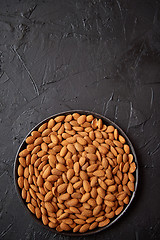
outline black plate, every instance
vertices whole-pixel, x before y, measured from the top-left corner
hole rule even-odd
[[[14,169],[14,181],[18,196],[23,206],[34,220],[38,222],[40,225],[48,230],[52,231],[54,233],[59,233],[59,232],[54,229],[52,229],[42,223],[42,221],[37,219],[34,214],[32,214],[28,208],[27,208],[25,200],[22,199],[21,194],[21,190],[18,185],[17,181],[18,179],[18,175],[17,171],[19,163],[18,159],[18,155],[20,151],[24,149],[26,146],[25,139],[30,135],[33,130],[37,130],[41,124],[42,125],[45,122],[49,120],[50,118],[54,118],[60,115],[65,115],[72,114],[76,112],[80,114],[84,114],[87,115],[91,114],[96,118],[101,118],[106,125],[112,125],[116,128],[117,128],[120,134],[125,138],[128,145],[130,146],[131,152],[133,154],[135,163],[136,163],[136,171],[134,172],[135,180],[135,189],[130,199],[129,203],[120,214],[112,219],[110,223],[106,226],[101,228],[97,228],[93,230],[82,233],[64,232],[60,232],[60,234],[64,235],[73,236],[84,236],[94,234],[108,228],[119,219],[120,219],[129,207],[135,196],[136,190],[137,190],[138,180],[138,164],[136,154],[132,144],[127,136],[120,127],[113,122],[107,118],[99,114],[93,112],[80,110],[71,110],[73,111],[60,112],[62,113],[55,114],[37,124],[27,135],[24,139],[20,146],[18,150],[15,158]]]

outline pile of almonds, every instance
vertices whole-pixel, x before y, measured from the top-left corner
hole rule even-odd
[[[115,216],[119,215],[128,203],[134,189],[135,178],[133,174],[136,169],[136,165],[130,152],[130,148],[127,144],[123,136],[119,135],[118,130],[111,126],[106,126],[101,119],[97,119],[90,115],[82,115],[76,113],[63,116],[58,116],[50,120],[39,127],[37,131],[33,131],[30,136],[26,138],[26,148],[19,153],[18,180],[18,184],[21,189],[21,193],[22,197],[26,202],[29,209],[38,219],[42,219],[43,224],[60,231],[70,231],[82,233],[96,228],[106,226]]]

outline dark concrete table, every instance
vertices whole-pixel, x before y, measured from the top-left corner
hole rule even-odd
[[[14,158],[19,145],[29,130],[40,121],[52,114],[71,109],[78,109],[91,110],[104,115],[117,123],[128,135],[132,141],[137,153],[140,173],[139,178],[139,185],[137,195],[132,205],[121,219],[109,229],[93,236],[78,239],[142,240],[153,239],[160,239],[160,117],[160,8],[159,1],[143,0],[127,1],[117,0],[113,1],[93,0],[89,1],[67,0],[40,1],[32,0],[0,0],[0,7],[0,130],[0,239],[15,240],[35,240],[70,239],[70,237],[64,237],[48,232],[33,221],[20,204],[15,191],[13,180],[13,168]]]

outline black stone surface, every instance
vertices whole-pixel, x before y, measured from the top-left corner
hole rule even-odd
[[[135,148],[138,157],[139,167],[139,185],[136,198],[124,216],[109,229],[96,235],[71,239],[91,239],[126,240],[160,239],[160,158],[160,113],[159,108],[160,102],[160,1],[150,0],[121,1],[123,0],[108,1],[92,0],[88,1],[80,0],[33,1],[0,0],[0,154],[0,239],[12,240],[53,240],[68,240],[72,238],[59,235],[49,232],[37,225],[22,207],[16,195],[13,180],[13,168],[14,158],[19,145],[29,130],[40,121],[52,114],[71,109],[81,109],[94,111],[108,117],[117,124],[127,133]]]

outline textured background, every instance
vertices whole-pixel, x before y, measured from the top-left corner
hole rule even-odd
[[[78,109],[91,110],[104,115],[117,123],[128,134],[137,152],[140,173],[138,190],[135,200],[124,216],[109,229],[94,236],[76,239],[142,240],[155,239],[160,239],[160,213],[159,209],[160,197],[160,158],[160,113],[159,109],[160,103],[160,8],[159,1],[149,0],[137,0],[133,1],[123,0],[108,1],[94,0],[87,1],[79,0],[54,0],[50,1],[44,0],[37,1],[33,0],[0,0],[0,154],[0,239],[15,240],[53,240],[70,239],[69,237],[65,237],[48,232],[32,221],[29,215],[25,212],[18,199],[15,190],[13,180],[13,168],[14,158],[19,145],[29,130],[40,121],[52,114],[71,109]]]

